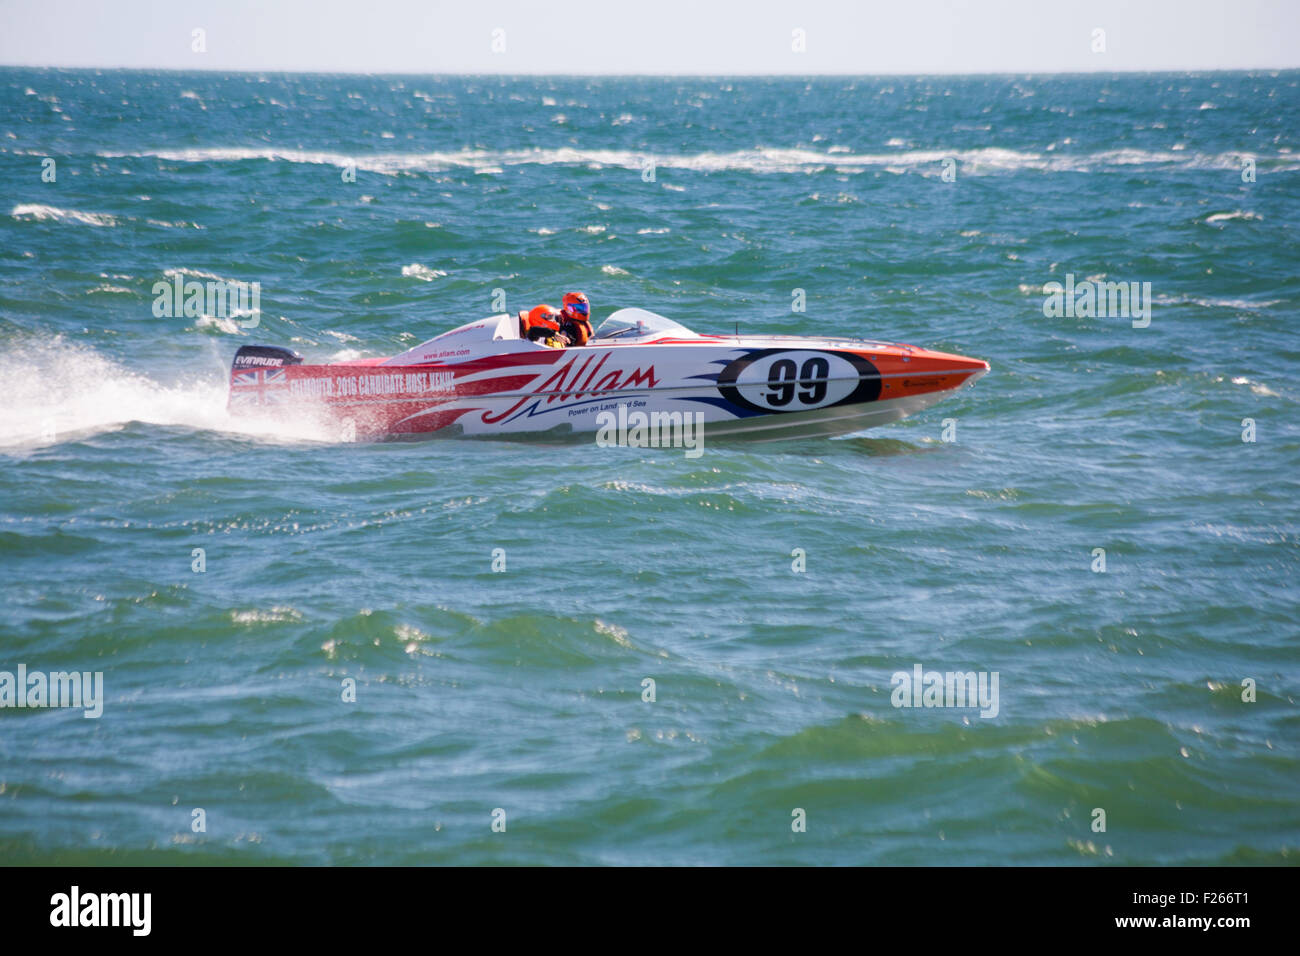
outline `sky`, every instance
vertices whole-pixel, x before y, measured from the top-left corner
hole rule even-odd
[[[716,75],[794,74],[997,73],[1300,68],[1300,0],[782,0],[225,0],[0,0],[0,65],[383,73],[699,74]]]

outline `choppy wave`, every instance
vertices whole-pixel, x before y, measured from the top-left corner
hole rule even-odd
[[[68,222],[99,227],[112,227],[118,224],[118,218],[110,214],[64,209],[50,205],[29,203],[16,205],[11,211],[11,216],[16,219],[28,219],[38,221],[47,221]]]
[[[1259,221],[1263,217],[1252,211],[1235,210],[1231,212],[1211,214],[1205,218],[1204,222],[1208,224],[1235,220],[1252,221]]]
[[[1208,308],[1221,308],[1251,311],[1262,311],[1280,304],[1282,300],[1274,299],[1256,301],[1233,297],[1190,295],[1161,295],[1153,296],[1154,304],[1165,305],[1190,304]]]
[[[116,227],[124,221],[133,222],[142,221],[148,225],[164,228],[188,228],[203,229],[202,225],[187,221],[177,221],[171,222],[147,218],[143,220],[103,213],[61,208],[46,204],[26,203],[16,205],[10,212],[11,217],[19,220],[60,222],[101,227]]]
[[[418,263],[412,263],[402,267],[401,271],[401,275],[405,277],[418,279],[422,281],[431,282],[440,277],[444,277],[448,274],[445,271],[437,269]]]
[[[189,147],[128,152],[101,152],[96,155],[107,158],[153,158],[182,163],[234,163],[254,160],[349,167],[385,175],[463,170],[492,174],[508,167],[524,165],[552,165],[641,170],[651,164],[658,168],[703,172],[810,173],[825,171],[854,174],[874,170],[921,171],[955,159],[964,175],[982,175],[1029,170],[1052,172],[1095,172],[1139,166],[1153,166],[1215,170],[1239,169],[1244,158],[1254,158],[1262,172],[1300,170],[1300,157],[1285,155],[1262,157],[1239,153],[1202,153],[1171,150],[1121,149],[1071,155],[1050,150],[1028,151],[991,147],[972,149],[917,149],[870,153],[824,151],[795,147],[764,147],[726,152],[669,153],[613,149],[545,148],[506,150],[466,149],[447,151],[364,153],[349,154],[333,151],[267,147]]]

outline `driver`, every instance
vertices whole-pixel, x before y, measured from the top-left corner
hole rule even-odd
[[[583,346],[590,340],[592,333],[589,302],[587,296],[581,292],[566,292],[563,297],[563,307],[560,314],[560,331],[572,346]]]

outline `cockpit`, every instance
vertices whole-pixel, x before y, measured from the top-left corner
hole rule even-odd
[[[593,342],[630,341],[668,334],[685,337],[693,337],[697,334],[674,321],[663,316],[641,308],[625,308],[615,312],[603,321],[594,333]]]

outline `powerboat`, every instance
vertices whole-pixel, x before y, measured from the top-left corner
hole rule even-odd
[[[639,412],[665,422],[689,415],[714,438],[739,437],[768,440],[841,435],[892,422],[926,409],[989,371],[986,361],[901,344],[847,339],[775,335],[714,335],[697,333],[666,317],[640,308],[623,308],[608,316],[584,347],[556,348],[527,339],[518,316],[503,314],[462,325],[393,357],[310,364],[288,348],[254,345],[240,347],[232,364],[228,407],[233,415],[313,418],[338,431],[345,441],[404,440],[437,437],[554,437],[597,432],[616,413],[624,418]]]

